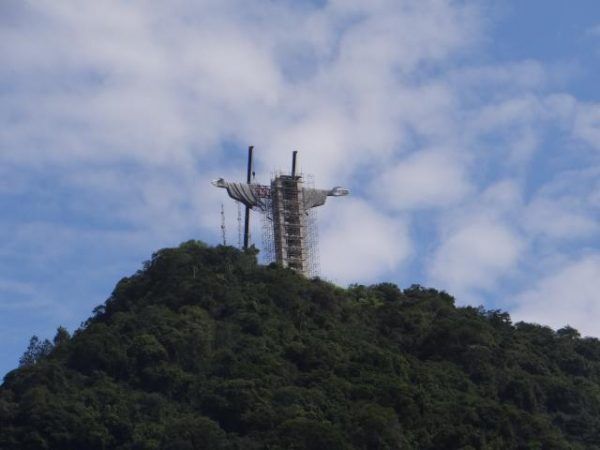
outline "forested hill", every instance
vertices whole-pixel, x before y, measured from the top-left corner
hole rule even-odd
[[[190,241],[177,248],[158,251],[136,275],[120,280],[111,296],[72,337],[60,328],[54,343],[33,341],[23,358],[21,367],[7,374],[0,390],[0,449],[512,449],[600,449],[600,341],[590,338],[582,339],[572,327],[559,330],[523,323],[513,324],[506,313],[470,307],[457,308],[449,294],[416,286],[402,291],[391,283],[343,289],[323,281],[306,279],[289,270],[257,265],[255,253]]]

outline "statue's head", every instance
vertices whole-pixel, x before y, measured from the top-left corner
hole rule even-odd
[[[227,188],[227,182],[222,178],[218,178],[220,179],[213,180],[212,179],[211,184],[216,187],[225,188]]]
[[[345,196],[349,194],[350,192],[349,190],[340,186],[337,186],[330,190],[328,195],[335,196]]]

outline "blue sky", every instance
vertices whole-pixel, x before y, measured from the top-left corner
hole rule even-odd
[[[218,176],[242,180],[246,147],[255,144],[257,179],[267,182],[273,170],[289,168],[291,150],[299,149],[301,170],[314,174],[318,186],[346,185],[354,195],[331,200],[318,212],[322,276],[340,284],[392,281],[403,287],[418,283],[449,291],[460,303],[509,310],[515,318],[560,327],[570,323],[585,335],[600,336],[600,86],[600,3],[591,0],[465,1],[334,0],[329,2],[176,0],[172,2],[99,2],[3,0],[0,7],[0,227],[4,231],[0,246],[0,375],[15,367],[32,334],[51,338],[59,324],[73,331],[110,293],[118,279],[135,272],[154,250],[192,238],[219,243],[220,204],[225,203],[230,242],[237,243],[236,208],[208,182]],[[254,241],[261,246],[259,220],[255,217]]]

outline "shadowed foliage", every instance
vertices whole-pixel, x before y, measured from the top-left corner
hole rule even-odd
[[[230,247],[210,247],[192,240],[174,249],[159,250],[136,275],[120,280],[111,296],[72,337],[61,327],[53,342],[32,339],[19,368],[7,374],[0,389],[0,449],[501,449],[600,449],[600,341],[582,337],[569,326],[557,331],[530,323],[512,323],[507,313],[470,307],[457,307],[449,294],[416,286],[403,290],[389,283],[343,289],[318,279],[309,280],[281,267],[257,265],[255,251],[242,252]]]

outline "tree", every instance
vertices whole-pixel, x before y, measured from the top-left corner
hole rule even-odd
[[[38,337],[35,335],[31,337],[28,347],[19,360],[19,367],[27,366],[31,366],[36,364],[43,358],[50,354],[53,348],[53,344],[48,340],[40,341]]]
[[[54,338],[53,339],[53,343],[55,347],[57,347],[62,344],[70,340],[71,336],[67,329],[62,326],[59,326],[56,333]]]
[[[256,265],[254,254],[222,246],[211,248],[191,242],[178,248],[159,251],[145,268],[120,282],[108,301],[72,336],[61,326],[52,342],[33,336],[17,370],[7,373],[0,388],[0,448],[8,450],[33,448],[138,449],[377,449],[416,448],[425,450],[499,448],[600,449],[600,340],[582,337],[570,326],[559,330],[520,322],[513,325],[507,312],[456,306],[449,294],[418,286],[402,291],[390,283],[344,289],[319,280],[309,280],[288,269]]]

